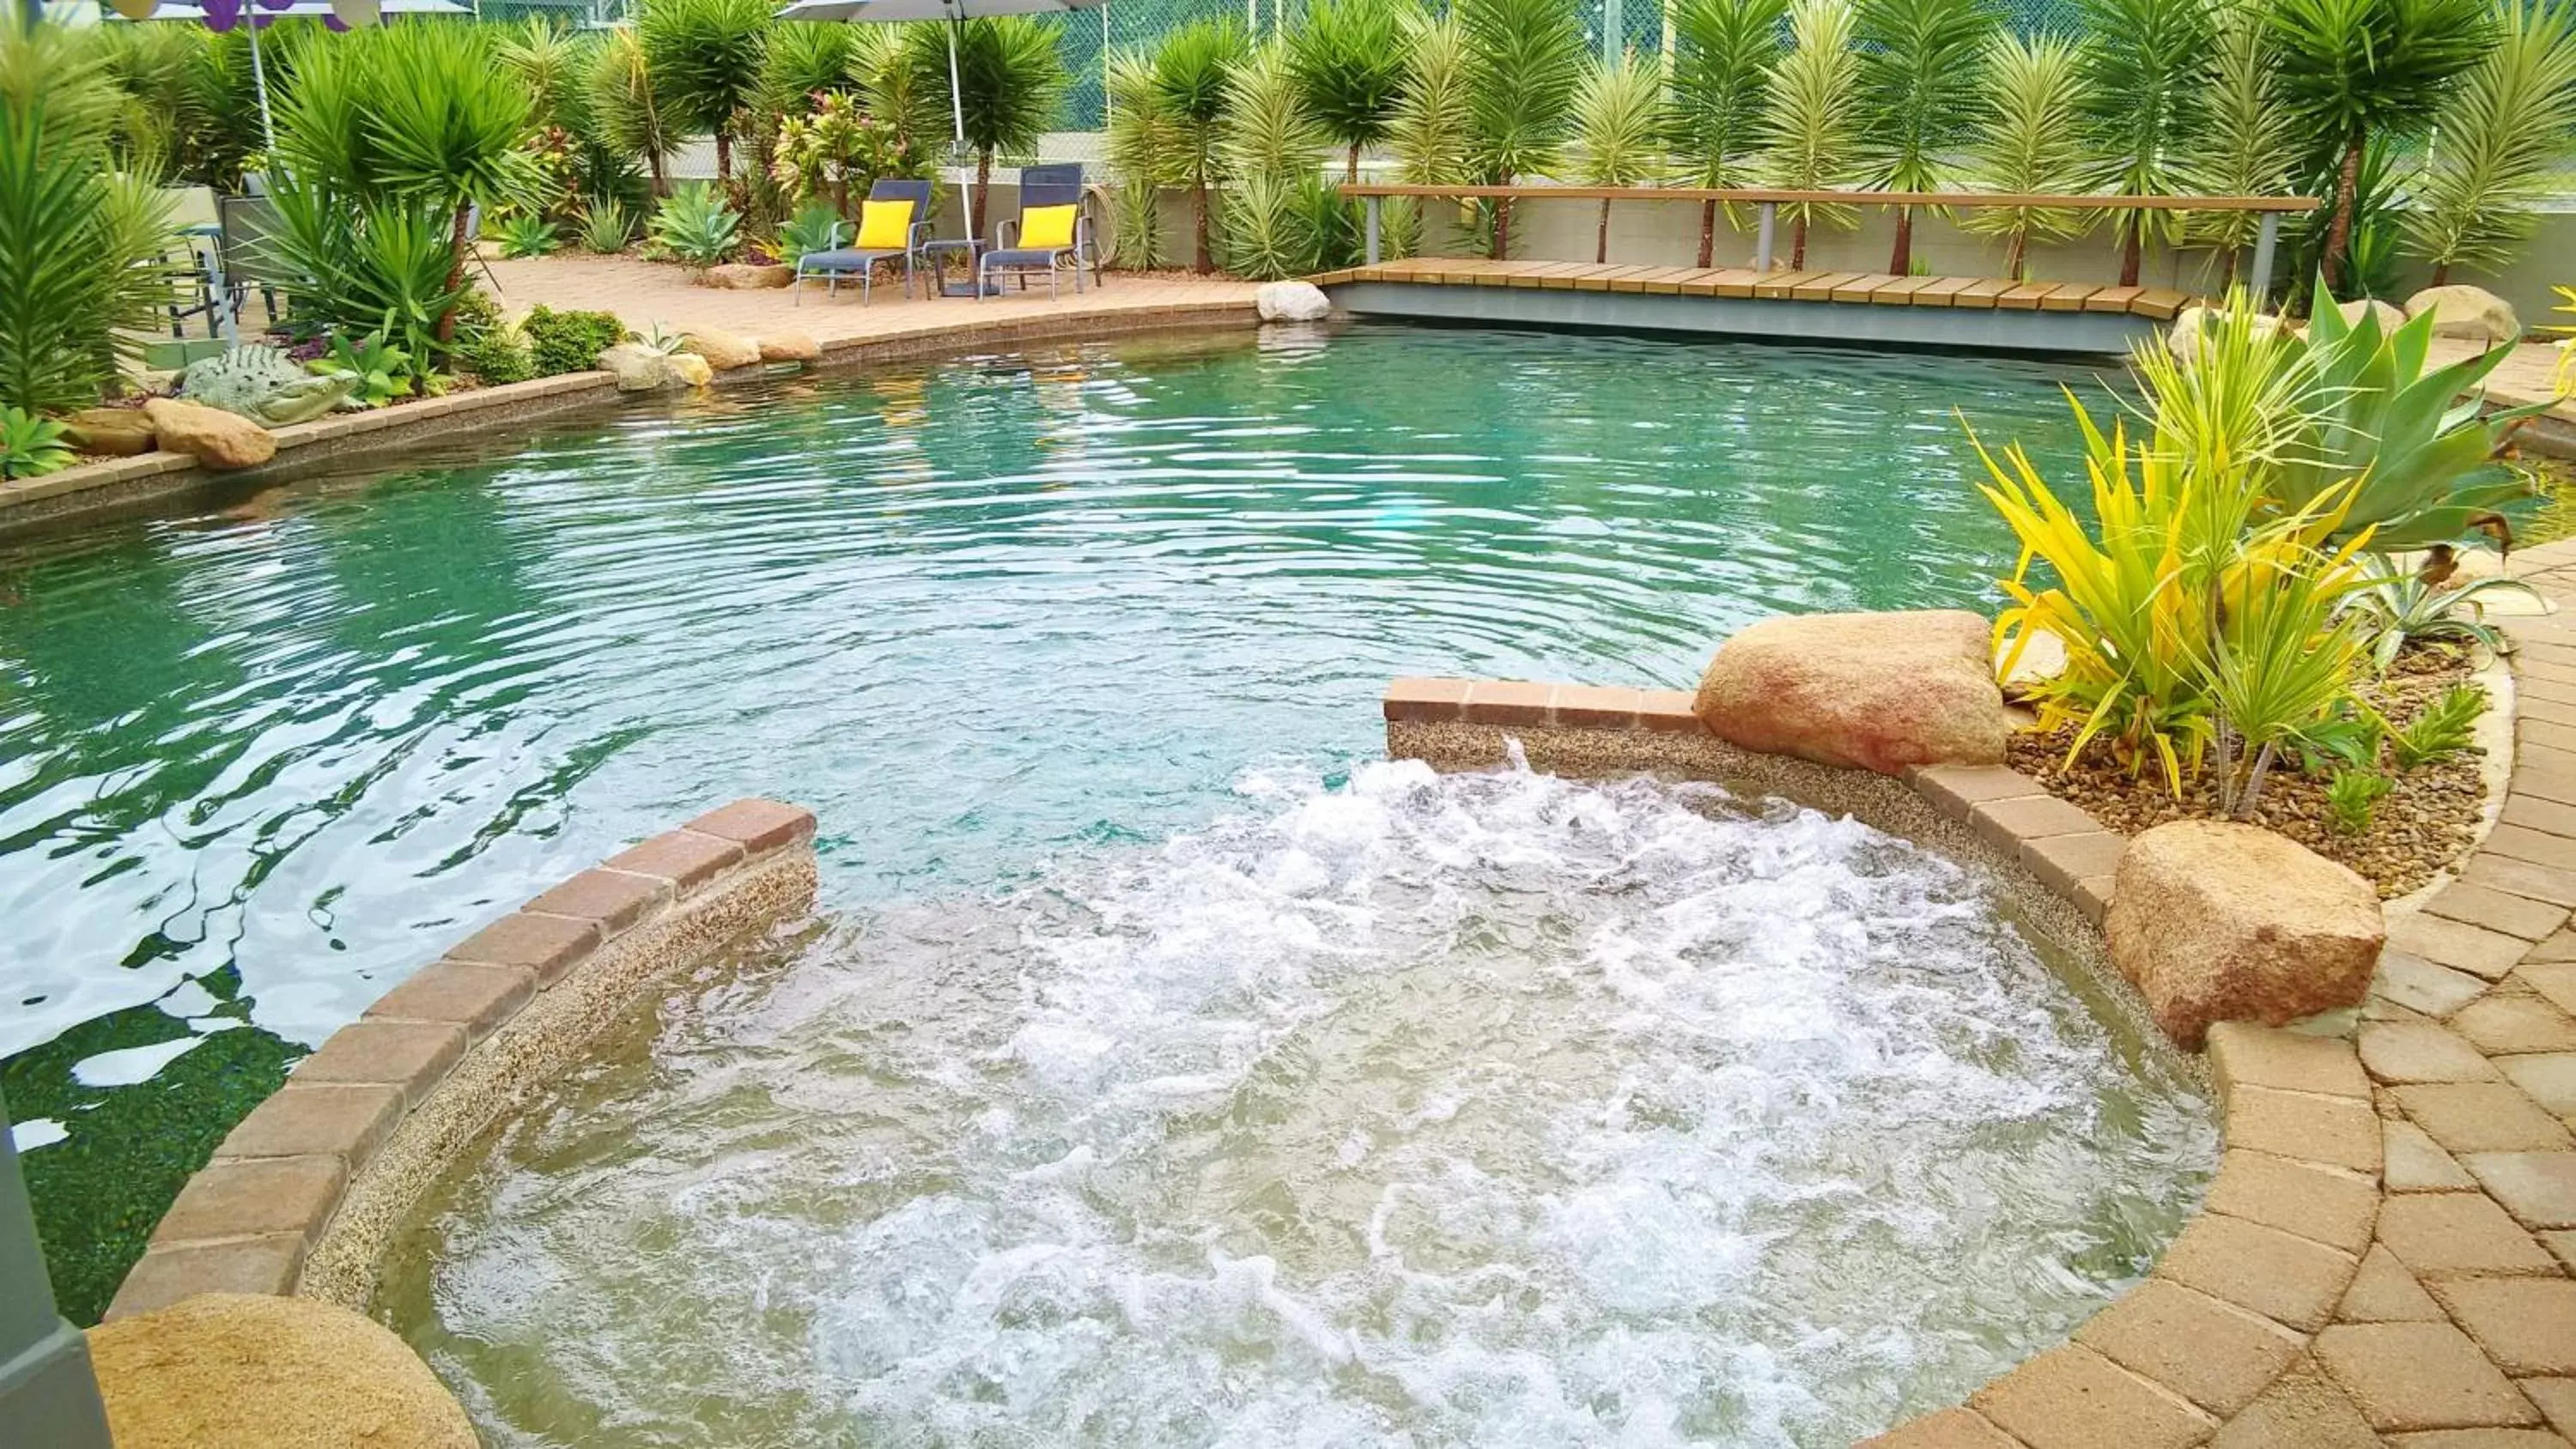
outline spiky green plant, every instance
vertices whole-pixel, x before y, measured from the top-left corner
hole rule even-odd
[[[926,97],[934,101],[943,116],[962,113],[965,144],[977,159],[971,206],[978,228],[986,228],[991,171],[997,158],[1032,156],[1041,137],[1058,119],[1068,79],[1052,27],[1034,16],[977,17],[960,28],[929,25],[913,27],[906,35],[906,59]],[[958,97],[949,94],[949,44],[954,29]]]
[[[1947,190],[1956,178],[1959,149],[1980,130],[1988,94],[1981,71],[2000,26],[1999,15],[1983,0],[1859,0],[1856,21],[1865,120],[1866,178],[1872,185],[1895,191]],[[1914,208],[1899,206],[1889,272],[1910,274]]]
[[[1218,156],[1232,183],[1224,198],[1226,253],[1231,271],[1258,280],[1272,280],[1313,271],[1319,248],[1308,191],[1320,185],[1319,158],[1330,137],[1308,112],[1285,45],[1274,40],[1261,46],[1233,72],[1219,132]]]
[[[2340,834],[2361,836],[2372,827],[2375,805],[2392,791],[2393,783],[2389,777],[2376,771],[2339,769],[2332,775],[2324,796],[2329,821]]]
[[[2296,158],[2289,118],[2278,93],[2276,48],[2255,0],[2224,0],[2213,8],[2212,82],[2203,117],[2204,133],[2191,167],[2193,190],[2221,196],[2279,195],[2286,191]],[[2256,239],[2261,216],[2248,211],[2222,211],[2193,216],[2186,225],[2194,238],[2220,249],[2225,257],[2221,291],[2235,283],[2237,253]]]
[[[1397,180],[1411,185],[1457,185],[1474,179],[1474,114],[1468,93],[1470,84],[1464,33],[1454,16],[1422,19],[1413,25],[1407,76],[1394,104],[1387,144],[1397,163]],[[1381,205],[1389,255],[1411,255],[1420,240],[1422,211],[1405,199]]]
[[[2084,84],[2075,44],[2048,34],[2028,38],[2007,34],[1995,39],[1984,74],[1988,91],[1982,132],[1971,145],[1971,173],[1982,189],[2013,195],[2060,195],[2079,192],[2086,185],[2088,158],[2079,133]],[[2031,238],[2064,239],[2082,234],[2093,214],[2064,208],[1981,207],[1962,210],[1960,225],[1971,232],[2006,237],[2006,276],[2023,277]]]
[[[2465,682],[2451,687],[2422,709],[2413,720],[2389,732],[2388,741],[2393,758],[2401,770],[2411,770],[2468,749],[2474,744],[2474,724],[2488,705],[2483,689]]]
[[[2203,142],[2216,41],[2206,0],[2079,0],[2087,35],[2082,47],[2084,139],[2097,159],[2089,188],[2120,196],[2162,197],[2190,189],[2189,163]],[[2141,209],[2121,214],[2114,223],[2122,242],[2121,285],[2138,285],[2145,245],[2150,238],[2169,243],[2181,239],[2182,213]]]
[[[739,242],[739,217],[717,188],[704,182],[681,184],[656,212],[647,226],[652,248],[702,271],[727,260]]]
[[[1789,0],[1682,0],[1673,10],[1674,59],[1668,115],[1672,130],[1669,143],[1686,184],[1709,188],[1738,188],[1754,180],[1754,151],[1768,96],[1771,66],[1780,54],[1780,31]],[[1697,266],[1711,266],[1719,202],[1703,202]]]
[[[2416,134],[2432,121],[2452,83],[2480,62],[2494,41],[2494,19],[2487,0],[2274,0],[2267,19],[2282,52],[2279,89],[2314,151],[2333,160],[2335,182],[2319,270],[2330,289],[2341,282],[2353,226],[2365,148],[2374,136],[2394,139]]]
[[[736,117],[759,98],[773,6],[766,0],[647,0],[636,28],[657,108],[674,126],[713,136],[720,183],[732,186]]]
[[[1571,100],[1580,80],[1587,52],[1576,10],[1560,0],[1475,0],[1458,8],[1465,44],[1468,104],[1474,119],[1473,161],[1485,182],[1508,186],[1524,176],[1544,173],[1560,159],[1567,136]],[[1505,198],[1495,205],[1492,256],[1508,256],[1512,206]]]
[[[681,128],[676,115],[668,115],[656,94],[652,73],[640,40],[632,28],[618,28],[595,50],[587,80],[592,125],[591,138],[613,154],[643,164],[648,170],[652,192],[656,197],[669,194],[668,159],[679,143]]]
[[[618,200],[612,197],[594,197],[586,205],[582,228],[582,240],[586,249],[599,254],[621,253],[634,238],[635,216]]]
[[[1664,70],[1659,60],[1651,56],[1641,59],[1631,51],[1612,64],[1587,66],[1573,101],[1574,127],[1579,147],[1576,175],[1583,184],[1608,187],[1642,186],[1662,175],[1668,163],[1661,144],[1669,129],[1664,112]],[[1599,204],[1596,232],[1596,263],[1606,262],[1612,203],[1605,198]]]
[[[1162,246],[1159,207],[1161,189],[1187,180],[1182,164],[1186,144],[1164,106],[1149,56],[1134,51],[1112,54],[1106,66],[1107,107],[1106,142],[1109,165],[1116,187],[1112,210],[1114,259],[1120,267],[1151,271],[1166,261]]]
[[[776,115],[800,115],[809,110],[817,94],[853,88],[851,65],[862,31],[870,28],[835,22],[786,21],[773,24],[764,49],[760,89],[762,108]]]
[[[2434,267],[2433,284],[2442,285],[2455,265],[2494,269],[2512,260],[2533,233],[2532,208],[2553,190],[2554,173],[2576,148],[2576,0],[2511,0],[2497,7],[2497,45],[2446,94],[2434,121],[2435,142],[2411,209],[2404,214],[2404,235],[2415,252]]]
[[[1345,149],[1345,181],[1357,183],[1363,150],[1386,141],[1394,106],[1407,74],[1410,7],[1405,0],[1312,0],[1299,25],[1289,33],[1287,64],[1305,108],[1328,139]]]
[[[82,407],[94,402],[172,292],[173,278],[156,260],[168,243],[167,204],[146,176],[119,176],[109,170],[112,127],[119,100],[94,51],[52,23],[29,26],[16,13],[0,18],[0,404],[28,411]]]
[[[2362,619],[2370,659],[2383,675],[2409,643],[2441,643],[2481,649],[2500,657],[2511,648],[2501,629],[2485,620],[2485,595],[2518,596],[2537,602],[2537,594],[2525,581],[2492,575],[2449,586],[2428,582],[2420,569],[2402,567],[2384,558],[2373,559],[2367,587],[2353,597],[2352,606]]]
[[[581,107],[585,105],[583,65],[587,58],[583,48],[571,35],[543,17],[531,17],[501,32],[494,46],[495,57],[531,93],[534,124],[576,128]]]
[[[1166,34],[1154,55],[1154,79],[1158,100],[1180,144],[1181,169],[1193,201],[1193,269],[1203,274],[1215,270],[1211,231],[1211,186],[1216,174],[1220,128],[1231,93],[1233,71],[1250,53],[1244,31],[1229,17],[1196,21]]]
[[[68,467],[75,457],[66,437],[67,429],[61,422],[11,406],[0,406],[0,481],[38,476]]]
[[[1773,67],[1768,103],[1761,124],[1766,180],[1783,190],[1830,190],[1856,178],[1862,163],[1860,131],[1865,115],[1858,56],[1853,49],[1855,17],[1846,0],[1797,0],[1790,13],[1791,47]],[[1848,206],[1801,202],[1781,207],[1792,227],[1790,270],[1803,270],[1811,223],[1845,230],[1856,222],[1856,213]]]
[[[504,259],[521,259],[550,255],[560,247],[561,236],[554,223],[540,214],[518,213],[498,221],[493,236]]]

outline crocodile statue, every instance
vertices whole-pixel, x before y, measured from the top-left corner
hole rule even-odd
[[[179,398],[231,412],[270,428],[315,420],[347,402],[358,380],[345,373],[315,375],[291,360],[281,348],[251,344],[193,363],[181,375]]]

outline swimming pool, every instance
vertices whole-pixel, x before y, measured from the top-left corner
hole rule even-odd
[[[1156,841],[1216,819],[1247,769],[1344,770],[1376,753],[1375,695],[1390,675],[1417,672],[1686,684],[1727,629],[1773,611],[1979,603],[2012,556],[2008,538],[1964,485],[1957,417],[2061,459],[2068,439],[2058,387],[2090,376],[2058,365],[1606,338],[1359,326],[1289,339],[1188,339],[930,363],[781,383],[450,443],[263,494],[215,515],[115,523],[0,548],[0,995],[11,1110],[38,1125],[25,1162],[74,1311],[95,1301],[178,1181],[294,1058],[442,943],[550,881],[713,801],[758,792],[811,804],[822,818],[826,904],[844,910],[1028,884],[1057,852]]]

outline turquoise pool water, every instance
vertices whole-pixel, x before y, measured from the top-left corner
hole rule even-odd
[[[1216,817],[1246,769],[1291,765],[1335,775],[1378,750],[1375,696],[1390,675],[1422,672],[1688,685],[1718,635],[1774,611],[1983,603],[2012,551],[1966,483],[1959,418],[2061,460],[2070,438],[2059,385],[2093,386],[2090,372],[2038,363],[1360,325],[1323,338],[1168,341],[934,363],[766,386],[455,442],[256,496],[216,514],[110,524],[0,548],[0,1053],[52,1253],[76,1310],[95,1302],[177,1181],[294,1057],[451,939],[545,884],[715,801],[764,792],[819,811],[827,903],[846,910],[1028,883],[1056,853],[1153,842]]]

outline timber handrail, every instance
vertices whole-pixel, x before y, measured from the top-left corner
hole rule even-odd
[[[1337,187],[1341,195],[1354,198],[1385,197],[1667,201],[1786,205],[1794,204],[2107,210],[2228,211],[2267,213],[2302,213],[2320,209],[2322,201],[2306,197],[2123,196],[2102,194],[2020,194],[1977,192],[1921,192],[1636,186],[1626,187],[1535,185],[1427,185],[1346,183]]]

